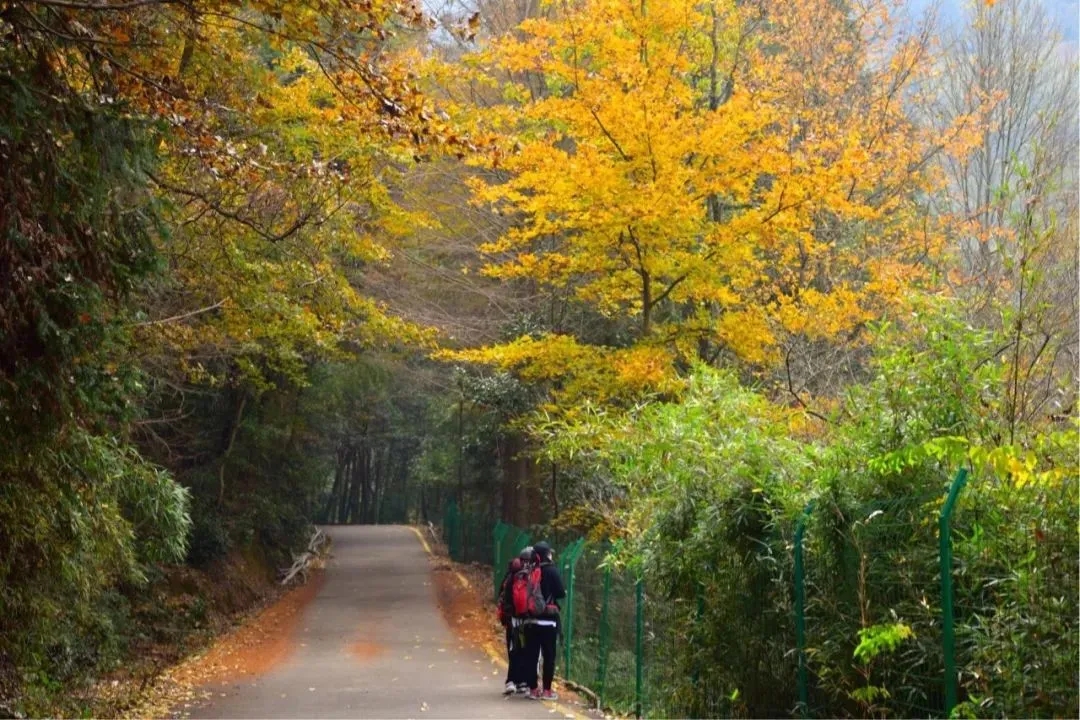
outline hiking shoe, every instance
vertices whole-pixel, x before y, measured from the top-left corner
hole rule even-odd
[[[517,690],[517,686],[512,682],[508,681],[505,686],[503,693],[505,695],[509,695],[515,693]]]
[[[553,701],[558,699],[558,695],[550,689],[543,691],[540,696],[540,700],[551,700]]]

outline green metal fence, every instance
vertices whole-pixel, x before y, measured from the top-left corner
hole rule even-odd
[[[1046,531],[1066,540],[1053,545],[1037,532],[1030,533],[1029,555],[1062,571],[1050,581],[1033,571],[1017,592],[1041,592],[1025,610],[1042,635],[1031,639],[1030,665],[1047,668],[1055,679],[1042,687],[1014,687],[991,673],[992,658],[978,650],[997,629],[979,625],[984,606],[1002,603],[1001,588],[1023,576],[1014,568],[1007,572],[985,560],[985,533],[1007,531],[1009,504],[1047,502],[1030,494],[1001,497],[1009,489],[991,482],[966,490],[967,473],[961,470],[949,486],[919,497],[887,498],[849,508],[840,497],[819,497],[788,523],[778,523],[746,553],[718,559],[713,571],[729,585],[667,595],[654,594],[660,583],[605,564],[611,548],[579,538],[544,535],[554,545],[566,588],[559,665],[560,676],[592,692],[604,708],[641,717],[830,716],[947,717],[955,711],[970,715],[1060,715],[1077,697],[1075,668],[1052,664],[1060,657],[1076,659],[1076,622],[1051,639],[1055,614],[1075,608],[1077,540],[1073,486],[1045,520]],[[492,563],[493,598],[507,563],[540,534],[449,507],[444,518],[443,535],[454,560]],[[902,627],[911,631],[906,641],[859,664],[851,658],[863,631]]]

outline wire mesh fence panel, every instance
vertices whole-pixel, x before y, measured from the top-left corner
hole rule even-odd
[[[643,661],[643,707],[645,716],[658,718],[685,717],[703,718],[736,717],[741,714],[736,702],[740,694],[732,686],[730,674],[708,657],[705,645],[706,618],[701,594],[683,598],[667,598],[650,591],[647,584],[645,590]]]
[[[456,503],[450,502],[445,505],[443,516],[442,538],[447,547],[448,554],[453,559],[458,560],[461,554],[460,547],[461,536],[460,519]]]
[[[642,630],[644,634],[642,645],[642,712],[645,717],[683,717],[687,703],[684,695],[690,686],[685,659],[685,645],[687,638],[679,621],[680,610],[655,594],[652,587],[645,582],[642,596],[644,601]]]
[[[1070,478],[1048,487],[974,478],[958,497],[951,521],[951,562],[939,543],[939,521],[949,483],[922,495],[853,503],[838,495],[818,496],[800,519],[771,515],[754,532],[724,537],[707,570],[688,586],[676,575],[638,578],[626,570],[602,568],[608,548],[559,531],[532,538],[527,530],[446,505],[443,535],[455,560],[497,564],[491,576],[497,588],[510,560],[535,539],[549,540],[568,591],[557,663],[563,677],[594,692],[604,707],[620,714],[653,717],[942,717],[952,703],[945,695],[946,640],[942,628],[942,562],[951,569],[959,716],[1072,717],[1078,705],[1075,659],[1080,651],[1077,558],[1080,553],[1078,479]],[[802,619],[807,705],[801,705],[796,629]],[[795,573],[795,530],[802,521],[802,573]]]
[[[568,679],[598,693],[601,681],[600,674],[600,665],[603,637],[601,622],[603,618],[604,588],[604,570],[599,567],[604,558],[605,550],[601,545],[585,545],[573,575],[574,589],[572,606],[573,628],[572,635],[564,634],[563,640],[569,649],[570,664],[564,663],[563,674]]]
[[[1018,487],[1008,480],[975,476],[961,495],[952,519],[955,622],[960,715],[984,717],[1074,717],[1080,704],[1076,663],[1080,650],[1077,559],[1080,555],[1077,478],[1069,478],[1053,486],[1030,484]]]
[[[619,714],[634,714],[636,707],[636,669],[637,665],[635,616],[636,612],[635,589],[637,579],[625,571],[612,571],[610,579],[610,588],[608,609],[609,634],[605,657],[597,658],[606,660],[606,676],[603,688],[602,702]]]
[[[531,538],[530,534],[525,530],[516,526],[511,526],[511,530],[507,534],[504,539],[504,545],[503,552],[508,561],[519,555],[524,548],[529,545]]]
[[[453,559],[466,563],[479,563],[489,566],[493,564],[494,556],[491,532],[495,522],[486,514],[474,511],[466,511],[461,513],[460,519],[461,527],[461,545],[458,557]]]
[[[791,715],[796,704],[791,529],[771,520],[715,555],[698,582],[670,591],[666,597],[654,590],[655,617],[669,639],[667,657],[659,659],[667,674],[662,683],[670,696],[670,715],[697,717],[778,717]]]
[[[886,499],[851,507],[823,498],[811,514],[807,529],[806,606],[807,661],[810,672],[810,715],[818,716],[942,717],[945,709],[938,546],[938,517],[945,495],[944,491],[921,496]]]

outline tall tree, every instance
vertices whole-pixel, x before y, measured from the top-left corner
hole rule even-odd
[[[606,317],[634,319],[635,327],[622,349],[600,349],[569,335],[528,336],[459,357],[525,367],[532,376],[571,377],[601,398],[613,388],[662,388],[675,362],[726,355],[764,369],[777,365],[792,338],[843,342],[898,299],[903,288],[920,277],[922,260],[938,251],[941,235],[924,221],[917,198],[934,186],[927,161],[944,146],[967,142],[967,118],[936,134],[911,121],[903,105],[931,67],[926,32],[905,37],[892,25],[886,4],[874,2],[856,13],[834,3],[659,3],[595,0],[563,6],[550,17],[528,19],[473,60],[503,89],[504,106],[476,111],[476,125],[499,139],[484,165],[503,174],[473,182],[476,202],[496,207],[516,222],[498,238],[480,247],[488,261],[484,272],[502,279],[525,279],[567,292]],[[527,71],[543,79],[542,93],[515,79]]]
[[[957,218],[955,240],[962,271],[954,278],[958,294],[966,300],[972,320],[995,330],[1004,329],[1011,340],[1000,352],[1010,365],[1010,392],[1003,411],[1011,434],[1019,424],[1041,415],[1070,412],[1078,349],[1077,280],[1078,145],[1075,128],[1080,107],[1076,83],[1077,61],[1075,48],[1062,40],[1061,33],[1039,0],[1003,0],[971,7],[961,23],[946,35],[946,49],[936,81],[937,101],[928,106],[941,127],[985,104],[990,108],[970,156],[942,155],[942,167],[949,181],[945,192],[938,196],[939,211]]]

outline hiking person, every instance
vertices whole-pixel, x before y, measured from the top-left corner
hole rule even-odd
[[[509,564],[500,586],[497,614],[499,621],[505,629],[508,658],[508,668],[503,695],[517,693],[523,695],[528,693],[527,676],[524,670],[525,652],[522,618],[515,617],[512,590],[513,578],[520,573],[529,570],[533,562],[533,547],[526,547]]]
[[[534,699],[553,700],[558,698],[551,688],[555,669],[556,649],[561,609],[558,601],[566,596],[561,576],[553,561],[554,553],[549,543],[543,541],[532,546],[537,564],[529,576],[529,592],[538,594],[541,599],[532,603],[529,616],[525,621],[525,669],[528,674],[529,696]],[[542,654],[543,661],[542,678],[538,678],[538,662]]]

